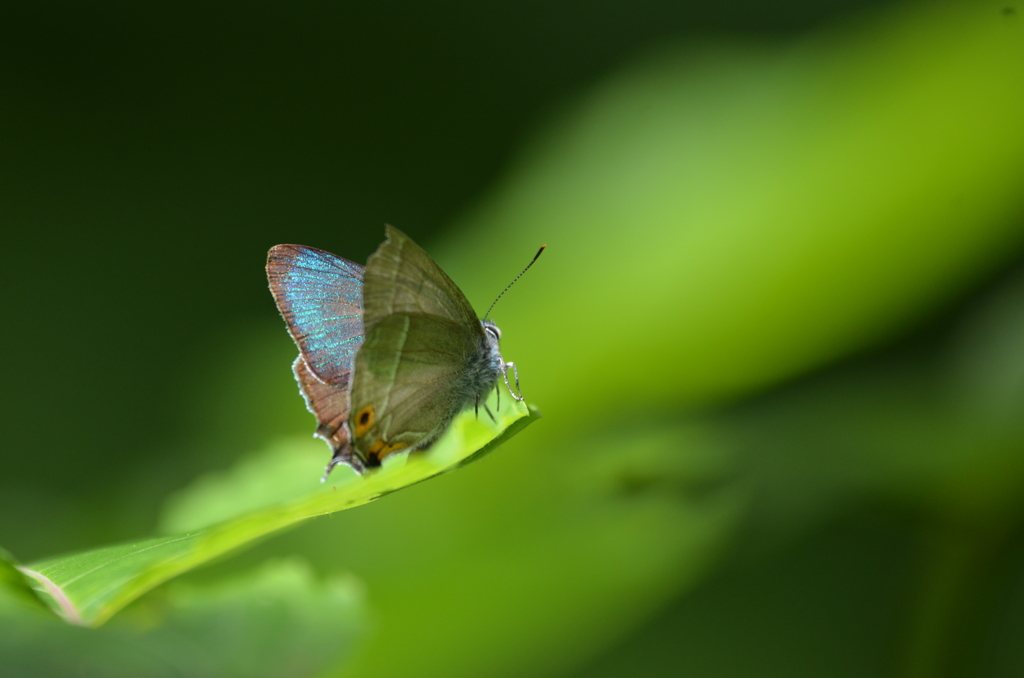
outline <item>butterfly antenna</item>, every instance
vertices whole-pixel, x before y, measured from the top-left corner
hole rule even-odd
[[[498,301],[519,279],[534,264],[546,247],[546,245],[542,245],[531,261],[496,298],[489,308],[483,319],[486,320],[492,310]]]

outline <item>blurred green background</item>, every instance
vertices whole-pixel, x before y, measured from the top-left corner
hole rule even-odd
[[[481,462],[355,510],[317,520],[163,587],[100,630],[75,629],[0,607],[1,675],[534,676],[1017,676],[1024,670],[1024,18],[1020,2],[760,2],[728,3],[275,3],[23,4],[3,10],[0,68],[0,216],[8,252],[0,277],[4,306],[0,419],[0,544],[23,561],[153,534],[197,479],[313,431],[288,369],[295,352],[266,288],[264,254],[274,243],[306,243],[364,262],[391,222],[424,245],[482,311],[543,242],[549,252],[496,308],[505,357],[518,363],[524,392],[546,417]]]

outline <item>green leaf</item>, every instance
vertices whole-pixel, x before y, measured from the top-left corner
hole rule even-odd
[[[0,590],[0,655],[3,659],[4,675],[71,675],[155,677],[160,676],[191,676],[195,678],[249,676],[295,678],[317,675],[352,651],[367,630],[363,584],[351,575],[335,576],[320,581],[305,562],[291,557],[283,561],[269,561],[254,570],[202,586],[175,583],[168,587],[166,595],[151,597],[100,629],[83,629],[64,624],[48,613],[34,613],[8,603]]]
[[[13,557],[5,549],[0,548],[0,590],[13,600],[33,606],[45,606],[29,584],[30,580],[22,573]]]
[[[251,474],[247,468],[203,487],[192,500],[183,499],[169,524],[194,526],[185,533],[128,543],[52,559],[22,569],[33,581],[34,589],[53,611],[72,624],[99,626],[117,611],[157,585],[240,546],[311,517],[359,506],[395,491],[459,467],[465,461],[502,443],[540,415],[535,410],[506,397],[493,422],[487,415],[477,419],[472,412],[464,413],[429,451],[386,459],[383,468],[365,477],[335,472],[328,484],[318,484],[319,470],[302,464],[302,455],[288,472],[274,477],[282,489],[261,495],[252,492],[254,480],[267,475]],[[321,445],[320,467],[327,457]]]

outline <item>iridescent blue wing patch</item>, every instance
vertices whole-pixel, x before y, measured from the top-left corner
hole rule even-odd
[[[364,267],[328,252],[300,245],[277,245],[268,253],[267,272],[271,292],[307,367],[321,382],[347,387],[356,354],[363,341],[363,323],[362,296]]]

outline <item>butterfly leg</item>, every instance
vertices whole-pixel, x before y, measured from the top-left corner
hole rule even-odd
[[[521,390],[519,384],[518,372],[515,363],[511,362],[503,363],[502,370],[506,386],[514,399],[521,402],[525,400],[521,393]],[[513,371],[516,388],[517,393],[513,391],[509,382],[507,372],[510,367]]]
[[[478,419],[479,417],[479,409],[480,397],[478,393],[475,397],[475,404],[474,409],[476,418]]]
[[[494,423],[497,423],[497,420],[494,415],[490,410],[488,406],[484,402],[484,408],[487,413],[490,417]]]

